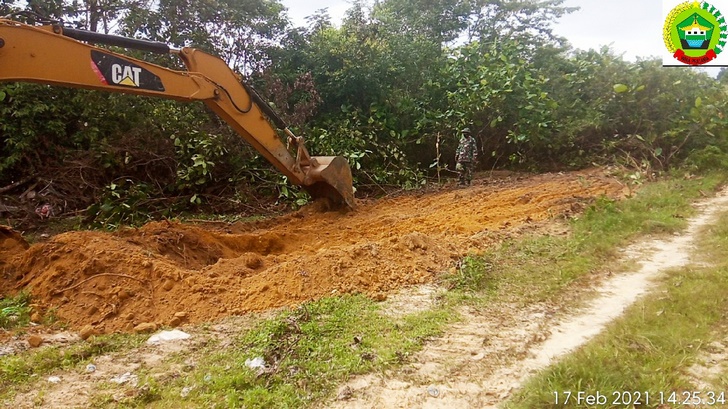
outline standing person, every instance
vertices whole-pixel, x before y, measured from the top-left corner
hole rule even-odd
[[[456,169],[459,173],[459,186],[471,185],[473,169],[477,160],[477,147],[475,139],[472,136],[469,128],[465,128],[460,132],[462,133],[456,153]]]

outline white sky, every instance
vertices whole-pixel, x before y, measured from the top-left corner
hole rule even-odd
[[[626,59],[632,60],[636,57],[659,57],[665,48],[662,42],[662,0],[567,0],[564,5],[580,7],[581,9],[563,18],[555,28],[556,33],[567,38],[574,47],[584,49],[594,48],[598,49],[604,45],[610,46],[617,53],[623,53]],[[289,10],[289,15],[296,26],[305,25],[305,17],[314,14],[316,10],[328,7],[328,12],[335,23],[339,23],[350,4],[347,0],[281,0]]]
[[[341,21],[346,11],[350,8],[351,4],[346,0],[283,0],[279,1],[288,9],[288,14],[295,26],[305,26],[306,22],[305,18],[314,14],[318,10],[326,8],[334,23],[337,24]]]
[[[663,16],[663,7],[662,0],[614,0],[608,1],[586,0],[566,0],[565,5],[572,7],[580,7],[580,10],[563,17],[555,27],[556,33],[567,38],[574,47],[580,49],[599,48],[604,45],[609,46],[615,52],[619,54],[623,53],[626,60],[633,60],[637,57],[661,57],[666,50],[662,38]]]

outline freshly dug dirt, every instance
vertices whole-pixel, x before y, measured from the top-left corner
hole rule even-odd
[[[56,315],[77,330],[90,325],[98,333],[132,330],[140,324],[174,325],[184,322],[202,322],[226,316],[296,304],[338,293],[363,293],[380,300],[399,287],[431,281],[467,254],[485,249],[503,234],[559,216],[580,211],[591,199],[604,195],[614,197],[622,193],[623,186],[599,169],[585,172],[478,180],[475,186],[464,189],[449,189],[429,194],[409,194],[377,201],[359,202],[356,212],[317,212],[315,205],[286,216],[255,223],[205,226],[156,221],[138,229],[127,229],[114,234],[98,232],[68,232],[26,249],[0,252],[0,293],[29,288],[41,310],[54,309]]]
[[[25,241],[19,233],[6,226],[0,225],[0,268],[5,267],[5,262],[14,256],[23,252],[29,248],[29,244]]]

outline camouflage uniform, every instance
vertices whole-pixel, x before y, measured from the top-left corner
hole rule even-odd
[[[471,136],[469,128],[464,128],[462,134],[456,153],[456,163],[463,169],[459,169],[459,185],[470,185],[471,181],[472,181],[473,169],[477,160],[477,147],[475,139]]]

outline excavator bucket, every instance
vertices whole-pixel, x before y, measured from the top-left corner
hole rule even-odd
[[[343,157],[339,156],[319,156],[311,158],[319,165],[312,168],[307,172],[304,187],[311,196],[315,199],[328,198],[335,207],[347,206],[351,209],[355,209],[352,174],[347,160]]]

